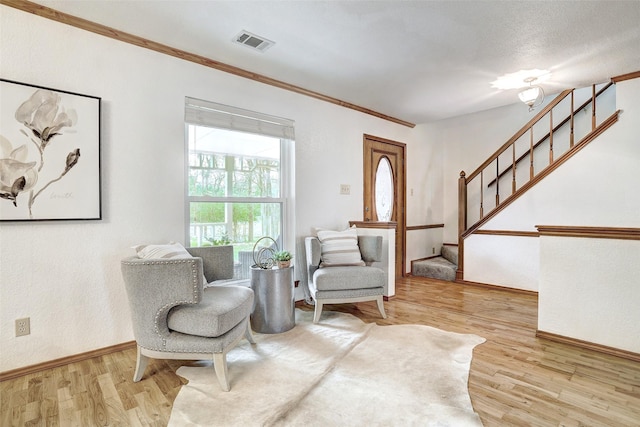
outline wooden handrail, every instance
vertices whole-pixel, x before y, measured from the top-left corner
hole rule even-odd
[[[563,100],[568,95],[573,91],[569,89],[562,92],[550,103],[546,106],[533,118],[518,131],[504,144],[480,166],[466,178],[466,182],[470,182],[472,180],[483,170],[489,165],[512,144],[516,141],[534,125],[539,121],[551,110]]]
[[[640,78],[640,71],[636,71],[634,72],[633,72],[617,76],[615,76],[610,80],[614,83],[617,83],[623,81],[638,78]]]
[[[572,119],[573,115],[569,114],[566,118],[561,121],[558,125],[553,128],[553,132],[557,131],[568,122]],[[592,102],[591,98],[590,98],[584,102],[576,109],[572,109],[574,114],[580,111],[586,107]],[[550,132],[538,140],[533,146],[533,150],[534,150],[545,141],[549,138],[551,133]],[[615,84],[613,82],[609,82],[602,88],[598,91],[595,96],[597,97],[599,96],[612,86]],[[498,179],[502,178],[505,175],[512,169],[513,165],[509,165],[509,166],[499,174]],[[520,156],[514,163],[516,165],[521,161],[526,158],[529,154],[529,150],[528,150]],[[488,188],[492,186],[496,181],[495,177],[487,186]]]

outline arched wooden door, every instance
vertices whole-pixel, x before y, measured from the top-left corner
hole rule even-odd
[[[405,257],[406,215],[405,211],[406,201],[405,155],[406,144],[364,134],[364,193],[363,216],[364,221],[388,222],[393,221],[397,223],[396,232],[396,277],[401,277],[405,275]]]

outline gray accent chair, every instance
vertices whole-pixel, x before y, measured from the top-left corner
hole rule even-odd
[[[254,294],[250,288],[230,285],[205,287],[206,282],[233,278],[233,246],[186,248],[194,258],[168,259],[141,259],[134,256],[122,260],[121,267],[131,311],[134,334],[137,344],[137,362],[133,380],[137,383],[142,377],[149,358],[187,360],[213,360],[215,372],[222,389],[229,392],[226,354],[244,337],[254,344],[249,319],[254,303]]]
[[[314,323],[319,321],[324,304],[350,303],[368,301],[376,301],[382,318],[386,318],[383,299],[384,286],[386,282],[386,277],[383,270],[372,266],[373,262],[382,261],[382,236],[358,236],[358,244],[365,266],[342,266],[320,267],[321,257],[321,243],[317,237],[305,237],[305,245],[308,279],[308,286],[311,296],[315,302]]]

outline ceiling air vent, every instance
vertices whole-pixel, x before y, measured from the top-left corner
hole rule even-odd
[[[276,43],[265,38],[251,33],[243,30],[234,38],[234,42],[238,43],[258,51],[263,52]]]

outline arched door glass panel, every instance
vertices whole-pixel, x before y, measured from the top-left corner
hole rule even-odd
[[[375,202],[377,217],[377,221],[387,222],[391,220],[393,215],[394,187],[391,167],[389,161],[386,157],[382,157],[379,162],[376,170],[375,189]]]

